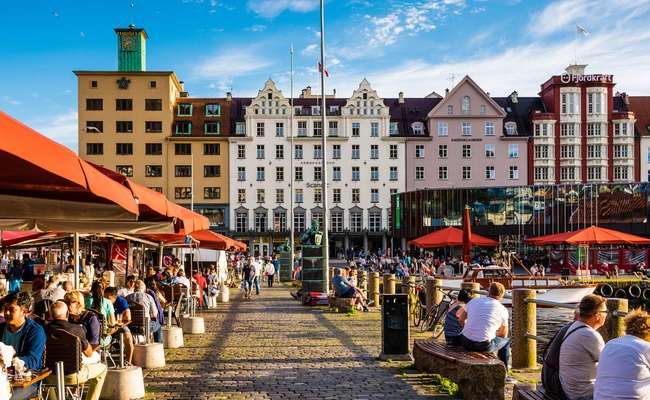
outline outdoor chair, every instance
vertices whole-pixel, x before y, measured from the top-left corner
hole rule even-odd
[[[82,355],[81,342],[78,337],[62,329],[56,329],[48,334],[46,345],[47,352],[46,367],[52,371],[56,371],[56,364],[62,361],[65,376],[76,373],[81,369],[82,363]],[[70,397],[75,400],[82,400],[85,385],[85,381],[81,382],[77,379],[74,385],[65,385],[65,390]],[[55,377],[54,373],[51,379],[47,378],[49,382],[46,386],[51,389],[52,387],[51,382]],[[49,399],[49,391],[47,396]]]
[[[134,302],[129,301],[129,308],[131,312],[131,321],[129,325],[129,328],[133,336],[136,343],[138,343],[140,339],[144,338],[144,344],[149,343],[149,338],[144,335],[148,330],[146,329],[147,321],[148,321],[144,305]]]

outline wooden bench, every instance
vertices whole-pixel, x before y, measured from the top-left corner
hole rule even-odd
[[[335,309],[339,312],[344,312],[346,313],[352,311],[354,308],[355,302],[355,298],[343,298],[330,295],[328,298],[328,303],[330,308]]]
[[[452,346],[432,340],[416,340],[414,344],[413,353],[416,368],[421,371],[437,373],[449,379],[458,384],[460,397],[466,400],[505,400],[505,387],[506,369],[502,362],[493,355],[489,353],[469,352],[460,347]]]
[[[512,400],[557,400],[557,398],[553,396],[546,394],[541,386],[536,388],[535,386],[528,384],[518,384],[514,387]]]

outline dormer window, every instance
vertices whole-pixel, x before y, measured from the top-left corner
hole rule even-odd
[[[517,135],[517,127],[516,123],[511,121],[512,122],[506,122],[505,125],[506,135],[511,136]]]
[[[424,124],[421,122],[414,122],[411,126],[412,130],[414,135],[424,135]]]
[[[302,107],[300,106],[294,106],[294,114],[297,115],[301,115],[302,109]]]
[[[320,115],[320,106],[313,106],[311,107],[312,113],[312,115]]]
[[[364,91],[363,95],[362,95],[364,100],[368,98],[367,95],[366,91],[365,93]]]
[[[470,103],[470,97],[468,96],[464,96],[462,100],[462,112],[465,116],[466,115],[470,114],[471,110]]]
[[[177,115],[180,116],[191,116],[192,114],[192,104],[190,103],[179,103],[177,111]]]
[[[339,112],[339,106],[337,105],[333,105],[335,106],[329,106],[329,112],[333,114]]]
[[[273,97],[273,93],[272,92],[268,92],[267,97],[270,101]]]
[[[218,104],[207,104],[205,109],[205,113],[207,117],[220,116],[220,105]]]

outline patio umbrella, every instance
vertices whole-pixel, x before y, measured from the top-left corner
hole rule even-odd
[[[525,239],[524,243],[541,246],[560,244],[575,245],[617,244],[624,245],[646,245],[650,244],[650,239],[618,231],[597,226],[592,226],[575,231],[567,232]]]
[[[472,241],[472,235],[470,219],[470,208],[466,206],[464,210],[463,217],[463,260],[467,263],[471,263]]]
[[[408,242],[407,244],[423,248],[457,247],[463,246],[463,230],[453,227],[448,227],[430,233]],[[498,242],[477,234],[472,234],[470,238],[470,242],[473,246],[486,247],[494,247],[498,246]]]
[[[248,247],[243,243],[213,231],[209,230],[199,230],[189,234],[193,241],[198,243],[197,248],[214,250],[243,251]],[[190,247],[185,241],[186,234],[180,233],[178,234],[145,234],[139,236],[151,241],[158,242],[167,247]]]

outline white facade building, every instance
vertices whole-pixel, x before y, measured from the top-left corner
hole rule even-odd
[[[288,237],[290,196],[294,197],[294,218],[297,237],[314,219],[321,221],[323,217],[321,183],[321,134],[327,134],[329,227],[331,256],[341,256],[345,248],[385,249],[388,245],[387,232],[390,208],[390,194],[405,191],[404,151],[405,147],[404,138],[390,135],[390,120],[389,109],[364,78],[349,99],[327,98],[327,128],[321,128],[320,99],[307,87],[299,98],[294,99],[293,111],[288,98],[269,80],[245,109],[245,135],[230,137],[230,228],[240,239],[248,242],[252,251],[269,254],[273,246],[283,242]],[[290,189],[290,173],[294,176],[295,188]],[[293,130],[289,129],[292,113],[293,112]],[[292,152],[290,132],[294,133]],[[293,171],[290,165],[293,153]]]

